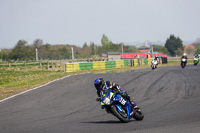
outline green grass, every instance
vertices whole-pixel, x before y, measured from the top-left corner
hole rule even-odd
[[[27,71],[29,72],[10,70],[0,69],[0,99],[2,99],[15,94],[31,88],[41,85],[53,80],[63,77],[68,75],[68,73],[63,72],[39,71]]]

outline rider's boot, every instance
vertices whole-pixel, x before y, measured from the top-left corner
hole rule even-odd
[[[131,101],[130,101],[133,108],[138,109],[139,109],[139,108],[135,102]]]

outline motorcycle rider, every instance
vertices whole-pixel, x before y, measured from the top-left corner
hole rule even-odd
[[[182,62],[182,59],[186,59],[186,65],[187,63],[187,58],[188,60],[186,53],[184,53],[181,58],[181,60]]]
[[[135,108],[136,108],[140,109],[139,108],[136,104],[136,103],[132,101],[130,97],[127,93],[126,91],[122,91],[119,85],[114,83],[115,82],[106,81],[105,82],[103,78],[98,78],[94,81],[94,85],[97,91],[98,98],[95,100],[100,101],[101,99],[100,92],[105,89],[113,89],[115,93],[117,93],[122,94],[120,95],[130,101],[131,105]]]
[[[159,58],[156,54],[154,60],[158,61],[157,62],[157,64],[158,66]]]
[[[159,62],[159,58],[156,53],[154,60],[155,61],[157,61],[157,65],[156,63],[157,66]]]
[[[194,60],[197,60],[197,64],[199,61],[199,57],[197,53],[195,53],[194,56]]]
[[[195,53],[194,56],[195,57],[199,59],[199,57],[197,53]]]

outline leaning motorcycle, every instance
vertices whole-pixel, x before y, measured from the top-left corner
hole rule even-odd
[[[158,62],[157,60],[152,60],[151,65],[152,70],[157,68]]]
[[[111,89],[106,89],[101,92],[102,98],[100,99],[101,103],[101,107],[107,111],[107,113],[110,113],[117,117],[121,122],[125,123],[129,122],[131,118],[134,118],[136,120],[143,120],[144,116],[144,115],[141,109],[140,108],[134,109],[129,101],[124,98],[119,94],[113,93],[115,92]]]
[[[181,67],[184,68],[185,68],[186,64],[186,60],[187,59],[183,58],[181,60]]]
[[[199,62],[199,58],[198,57],[194,57],[194,65],[197,65]]]

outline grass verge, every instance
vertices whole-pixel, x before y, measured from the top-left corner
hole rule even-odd
[[[26,72],[22,71],[18,71],[10,70],[0,69],[0,100],[18,93],[34,87],[39,86],[53,80],[63,77],[68,75],[68,73],[63,72],[59,72],[41,71],[30,71]]]

